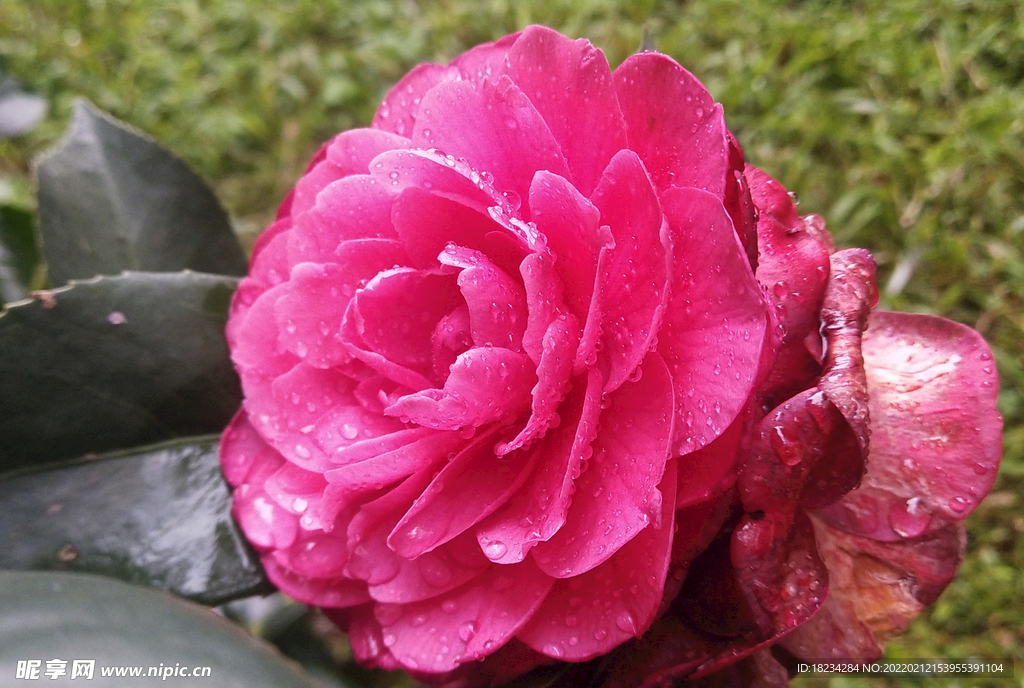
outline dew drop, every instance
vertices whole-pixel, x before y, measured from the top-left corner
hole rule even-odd
[[[471,620],[460,625],[458,632],[459,637],[462,641],[467,643],[471,641],[477,632],[477,624]]]
[[[341,433],[344,438],[348,440],[354,440],[358,435],[358,429],[355,425],[348,423],[344,423],[341,429]]]
[[[969,505],[968,499],[958,496],[949,500],[948,505],[951,510],[958,513],[963,513]]]
[[[562,657],[563,653],[560,647],[553,644],[545,644],[542,649],[542,653],[550,657],[557,659]]]
[[[616,626],[622,631],[631,635],[636,636],[637,632],[635,621],[632,616],[628,611],[623,611],[616,616]]]
[[[494,540],[483,545],[483,551],[486,557],[492,561],[496,561],[504,557],[508,550],[507,545],[503,542],[499,540]]]

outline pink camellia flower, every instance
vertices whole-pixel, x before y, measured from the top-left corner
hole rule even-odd
[[[781,658],[868,655],[880,649],[877,638],[932,601],[957,568],[961,521],[992,485],[1000,451],[992,357],[976,333],[938,318],[869,312],[874,300],[873,262],[863,250],[835,251],[819,218],[800,218],[783,187],[745,163],[718,106],[695,78],[664,54],[635,54],[613,72],[600,50],[539,26],[468,51],[447,66],[419,65],[386,96],[370,128],[343,132],[324,146],[260,240],[232,306],[227,338],[245,391],[244,406],[223,436],[221,453],[238,520],[276,586],[298,600],[324,608],[348,633],[363,664],[405,669],[432,683],[498,684],[541,664],[584,661],[609,654],[601,680],[608,685],[648,685],[720,671],[785,679]],[[865,556],[918,581],[896,612],[878,622],[852,569]]]

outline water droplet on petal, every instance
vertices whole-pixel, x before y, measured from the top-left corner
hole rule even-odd
[[[458,632],[460,639],[464,642],[470,642],[477,632],[476,622],[470,621],[460,625]]]
[[[482,549],[486,557],[492,561],[500,560],[506,554],[508,549],[506,544],[499,540],[494,540],[485,544]]]

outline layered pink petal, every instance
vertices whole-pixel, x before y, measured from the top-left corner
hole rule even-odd
[[[573,41],[546,27],[530,26],[509,50],[507,74],[530,99],[546,122],[565,158],[576,188],[585,196],[590,196],[605,168],[615,153],[626,147],[625,125],[616,95],[609,66],[605,54],[583,39]]]
[[[460,202],[410,186],[401,192],[395,202],[392,217],[395,228],[415,266],[423,268],[436,266],[439,254],[450,244],[481,250],[488,249],[487,234],[502,229],[490,216]]]
[[[458,69],[460,74],[471,82],[478,83],[486,80],[495,81],[505,73],[507,63],[506,58],[510,48],[516,43],[521,34],[515,33],[505,36],[497,41],[477,45],[453,59],[450,64]]]
[[[611,242],[610,233],[600,228],[600,211],[566,179],[543,170],[535,174],[530,191],[530,211],[538,229],[545,237],[554,259],[554,268],[565,290],[564,296],[567,308],[581,321],[587,317],[596,282],[598,252],[603,245]]]
[[[670,462],[660,486],[664,496],[659,520],[660,527],[648,526],[601,565],[581,575],[557,581],[545,601],[516,637],[546,656],[569,661],[582,661],[606,653],[626,640],[639,636],[650,627],[663,596],[674,527],[673,520],[676,476],[674,462]]]
[[[458,72],[455,68],[427,63],[416,66],[393,87],[384,98],[373,119],[372,126],[377,129],[396,134],[403,137],[411,137],[423,96],[430,89],[442,81],[457,78]]]
[[[704,446],[721,434],[735,419],[752,393],[768,329],[767,306],[727,214],[719,201],[702,190],[673,188],[662,194],[662,204],[673,234],[675,259],[671,295],[658,336],[658,351],[668,365],[674,385],[677,434],[674,449],[684,454]]]
[[[530,560],[509,566],[492,565],[486,572],[473,581],[450,592],[422,602],[402,605],[377,604],[376,616],[383,630],[383,641],[393,655],[407,668],[437,673],[451,670],[460,664],[491,654],[509,640],[533,614],[549,591],[554,581],[539,571]]]
[[[443,430],[457,430],[465,427],[474,428],[499,420],[510,424],[530,406],[530,391],[536,382],[536,375],[527,356],[507,349],[482,347],[471,349],[457,358],[441,390],[432,388],[404,396],[385,409],[385,414],[423,426]]]
[[[475,345],[501,347],[520,352],[528,317],[525,293],[521,285],[495,264],[483,253],[450,243],[438,258],[441,264],[461,269],[457,282],[469,310],[471,335]]]
[[[669,296],[669,282],[672,277],[672,255],[668,228],[663,219],[659,202],[640,160],[633,151],[621,151],[615,155],[600,179],[591,201],[601,212],[601,223],[610,227],[614,243],[598,277],[602,303],[602,339],[604,355],[609,362],[605,392],[615,390],[632,374],[651,347],[661,324],[662,314]]]
[[[435,325],[444,315],[452,311],[460,300],[455,279],[450,276],[399,268],[380,273],[358,292],[353,301],[355,308],[355,328],[368,349],[397,364],[428,375],[432,368],[431,339]]]
[[[536,467],[522,487],[504,506],[482,522],[477,529],[477,538],[484,553],[495,563],[506,564],[520,562],[535,544],[550,539],[564,523],[574,489],[574,482],[580,475],[582,461],[592,455],[591,445],[597,433],[602,381],[600,374],[594,369],[587,381],[580,380],[561,408],[559,425],[527,450],[538,455]]]
[[[962,520],[974,509],[993,484],[1001,453],[1001,419],[995,406],[999,382],[989,347],[973,329],[934,316],[893,313],[872,313],[863,344],[872,432],[868,471],[860,487],[822,512],[827,522],[846,531],[884,541],[918,537]]]
[[[290,597],[306,604],[327,608],[346,607],[362,604],[370,600],[364,583],[341,577],[321,578],[313,578],[300,575],[278,562],[275,556],[264,556],[262,562],[267,576],[275,586]]]
[[[585,573],[606,560],[646,527],[660,520],[664,495],[658,488],[669,456],[673,422],[672,383],[665,364],[657,354],[652,353],[644,360],[639,378],[608,395],[601,417],[601,426],[586,468],[575,482],[575,493],[564,526],[547,541],[536,546],[532,553],[540,568],[553,577],[565,578]]]
[[[419,471],[436,466],[447,459],[463,441],[457,433],[434,431],[392,449],[357,462],[348,463],[326,471],[325,478],[338,490],[344,493],[363,494],[391,485]]]
[[[559,147],[547,125],[532,103],[512,81],[504,77],[495,84],[485,81],[475,85],[465,81],[444,82],[427,93],[423,100],[412,138],[414,144],[443,150],[448,154],[465,158],[471,165],[492,175],[494,188],[515,194],[519,200],[528,198],[531,181],[538,170],[547,170],[565,177],[569,172]]]
[[[741,416],[735,421],[717,438],[700,449],[677,458],[678,483],[676,508],[680,509],[704,502],[724,492],[735,480],[735,467],[740,446],[745,430],[746,419]]]
[[[536,453],[519,451],[498,459],[494,453],[494,432],[488,432],[480,435],[448,462],[400,520],[388,538],[388,544],[398,554],[407,558],[414,558],[453,539],[498,509],[526,480],[537,461]]]
[[[351,522],[348,530],[350,543],[353,549],[347,571],[350,576],[367,581],[369,593],[378,602],[407,603],[430,598],[449,591],[473,579],[487,567],[488,563],[471,535],[466,533],[413,560],[400,557],[387,544],[387,538],[409,506],[428,484],[430,476],[424,473],[411,477],[400,486],[378,499],[363,506]]]
[[[369,171],[370,163],[381,153],[390,150],[408,148],[410,144],[408,138],[380,129],[363,128],[342,132],[329,142],[326,149],[326,159],[338,167],[343,175],[366,175]]]
[[[557,424],[559,407],[565,396],[570,380],[573,360],[579,340],[579,327],[575,318],[569,314],[555,319],[548,328],[543,340],[543,349],[536,373],[538,382],[531,391],[532,400],[530,417],[522,431],[509,442],[500,444],[496,449],[499,456],[528,445],[545,434],[549,428]]]
[[[350,356],[340,339],[341,325],[347,303],[341,293],[341,285],[345,284],[345,275],[340,266],[329,264],[300,263],[294,267],[284,292],[274,305],[279,332],[279,341],[289,351],[310,365],[320,368],[327,368],[348,360]]]
[[[638,154],[657,188],[662,192],[672,187],[694,187],[708,191],[722,199],[727,183],[733,183],[729,158],[729,135],[725,124],[721,105],[715,103],[701,83],[691,74],[667,55],[646,52],[633,55],[615,70],[614,78],[617,95],[625,120],[629,148]]]
[[[273,461],[275,452],[265,443],[248,421],[247,415],[244,410],[239,410],[232,419],[220,440],[219,448],[222,470],[227,481],[234,488],[244,483],[254,465],[261,464],[267,461]]]
[[[320,262],[333,262],[341,245],[348,241],[359,239],[398,239],[391,221],[393,195],[368,174],[345,177],[332,184],[317,196],[316,204],[308,211],[294,218],[295,229],[289,236],[289,259],[292,264],[305,261]]]

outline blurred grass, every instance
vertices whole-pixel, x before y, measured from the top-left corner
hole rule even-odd
[[[1024,8],[1017,0],[792,0],[788,2],[761,0],[436,0],[292,0],[0,0],[0,66],[51,101],[50,116],[39,128],[14,141],[0,141],[0,203],[32,206],[29,161],[62,134],[74,98],[82,96],[155,137],[190,163],[213,185],[243,233],[259,232],[320,143],[341,129],[365,125],[388,87],[418,61],[446,61],[472,44],[500,37],[535,21],[593,41],[615,65],[639,47],[645,35],[697,75],[725,107],[727,119],[752,161],[801,195],[801,211],[823,214],[839,244],[869,247],[879,264],[882,307],[943,315],[979,328],[994,348],[1002,383],[999,405],[1005,420],[1005,460],[994,492],[969,520],[970,551],[960,575],[935,606],[889,647],[891,657],[1014,657],[1024,672],[1024,353]],[[889,685],[880,679],[832,679],[832,686]],[[1007,685],[1006,681],[950,681],[942,685]],[[822,681],[800,678],[796,685],[823,685]]]

